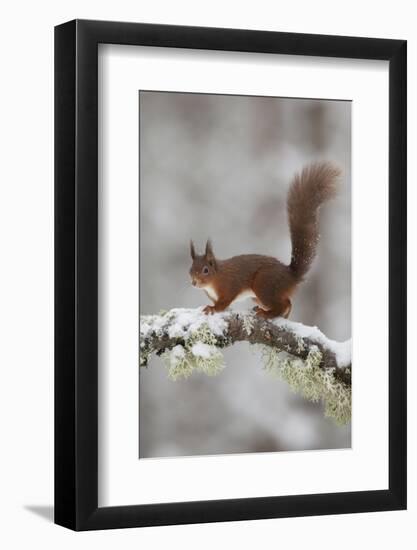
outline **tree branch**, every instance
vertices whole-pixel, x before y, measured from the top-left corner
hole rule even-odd
[[[332,369],[336,378],[350,387],[351,380],[350,342],[338,343],[327,338],[315,327],[308,327],[304,325],[279,318],[271,321],[262,319],[251,313],[244,313],[228,311],[207,316],[199,309],[174,309],[159,315],[147,315],[141,317],[140,330],[140,337],[141,365],[146,367],[149,355],[153,352],[159,355],[174,349],[178,346],[186,347],[186,340],[197,334],[195,341],[199,341],[198,336],[199,332],[206,330],[213,336],[209,344],[219,348],[223,348],[244,341],[265,346],[303,360],[307,359],[312,351],[318,351],[320,355],[319,367],[323,369]],[[202,335],[203,343],[207,343]]]
[[[227,311],[206,316],[200,309],[175,309],[155,315],[140,316],[140,367],[147,366],[149,358],[153,353],[162,356],[168,366],[168,374],[173,380],[190,376],[195,369],[212,376],[224,369],[222,349],[235,343],[244,341],[258,345],[261,350],[265,368],[269,372],[285,380],[293,390],[300,393],[308,400],[324,402],[324,414],[332,418],[339,424],[346,424],[351,419],[351,358],[350,341],[339,343],[329,339],[315,327],[310,327],[283,319],[265,320],[251,313]]]

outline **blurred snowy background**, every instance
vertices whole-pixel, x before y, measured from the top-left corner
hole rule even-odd
[[[342,341],[351,337],[351,198],[350,175],[351,143],[351,103],[342,101],[148,92],[140,92],[140,313],[149,314],[174,307],[195,307],[210,303],[203,292],[191,287],[188,272],[190,266],[189,239],[193,238],[201,251],[208,236],[212,238],[216,255],[221,258],[244,253],[261,253],[275,256],[287,263],[290,257],[290,240],[286,214],[286,195],[292,175],[310,161],[327,160],[337,163],[343,170],[341,191],[337,199],[323,207],[320,220],[321,236],[316,261],[305,282],[295,295],[290,319],[318,327],[330,338]],[[351,447],[350,426],[339,427],[323,416],[321,404],[313,404],[292,393],[287,384],[264,373],[259,355],[243,342],[225,351],[226,368],[217,378],[195,373],[190,379],[173,382],[168,379],[162,359],[153,357],[148,368],[140,370],[140,458],[145,457],[341,448]],[[252,307],[253,303],[249,300],[235,306],[240,309]]]

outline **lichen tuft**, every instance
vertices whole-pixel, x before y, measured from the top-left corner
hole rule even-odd
[[[330,417],[339,425],[347,424],[351,418],[351,389],[334,377],[334,369],[325,369],[320,366],[322,359],[322,354],[317,347],[313,347],[305,360],[293,357],[288,354],[269,347],[263,346],[262,353],[265,370],[274,375],[279,377],[288,383],[292,391],[299,393],[305,398],[313,402],[323,401],[325,416]]]
[[[242,318],[243,327],[247,335],[249,336],[252,334],[254,327],[254,319],[253,315],[244,314],[243,313]]]
[[[188,356],[189,355],[186,350],[183,346],[177,345],[171,350],[165,352],[162,357],[166,366],[168,370],[168,377],[173,380],[177,380],[181,378],[188,378],[192,374],[194,367]]]
[[[225,366],[222,353],[216,346],[217,340],[216,336],[210,329],[207,324],[203,324],[193,333],[184,340],[184,345],[177,345],[171,350],[165,351],[163,355],[164,362],[168,369],[168,376],[173,380],[177,380],[183,378],[187,378],[195,371],[202,372],[209,376],[214,376],[220,373]]]

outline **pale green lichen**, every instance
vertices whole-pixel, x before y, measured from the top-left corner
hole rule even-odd
[[[139,366],[142,367],[147,367],[149,359],[153,352],[154,351],[147,341],[141,340],[139,346]]]
[[[168,370],[168,375],[170,379],[175,380],[182,378],[187,378],[193,373],[194,367],[193,363],[190,360],[189,355],[186,350],[183,346],[177,345],[171,350],[165,352],[162,357],[166,366]]]
[[[305,398],[313,402],[323,401],[325,416],[333,418],[336,423],[340,425],[347,424],[351,418],[351,388],[336,379],[334,375],[334,369],[325,369],[321,367],[322,354],[317,347],[313,347],[305,360],[296,358],[272,348],[265,346],[262,350],[265,369],[270,373],[286,381],[294,392],[299,393]]]
[[[217,342],[217,338],[215,334],[211,331],[207,323],[204,323],[187,338],[186,342],[192,345],[198,342],[212,346],[215,346]]]
[[[253,315],[249,315],[243,314],[242,319],[243,327],[247,335],[249,336],[252,334],[254,327],[254,319]]]
[[[215,376],[225,368],[222,352],[216,347],[217,339],[207,324],[203,324],[192,334],[184,340],[184,346],[177,345],[171,350],[167,350],[163,355],[163,359],[168,369],[168,375],[172,380],[176,380],[189,377],[194,371],[202,372],[209,376]]]
[[[214,376],[218,374],[222,371],[225,366],[224,364],[223,355],[218,349],[211,345],[208,355],[203,356],[195,353],[194,349],[191,350],[192,358],[195,365],[196,370],[200,371],[204,373],[209,376]]]
[[[296,337],[297,346],[296,349],[297,353],[302,353],[305,349],[305,345],[304,340],[300,337]]]
[[[151,355],[151,351],[144,348],[143,350],[141,347],[139,355],[139,366],[142,367],[146,367],[148,363],[150,355]]]

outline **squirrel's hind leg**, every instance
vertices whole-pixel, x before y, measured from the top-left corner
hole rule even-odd
[[[295,285],[291,280],[288,273],[283,266],[273,266],[266,268],[260,269],[255,276],[252,284],[252,288],[259,306],[256,310],[256,315],[263,318],[268,319],[279,317],[288,318],[291,311],[291,303],[289,296]]]
[[[292,304],[289,298],[285,298],[276,304],[272,308],[267,310],[260,307],[257,308],[256,313],[257,316],[267,319],[270,319],[278,317],[288,318],[292,308]]]

